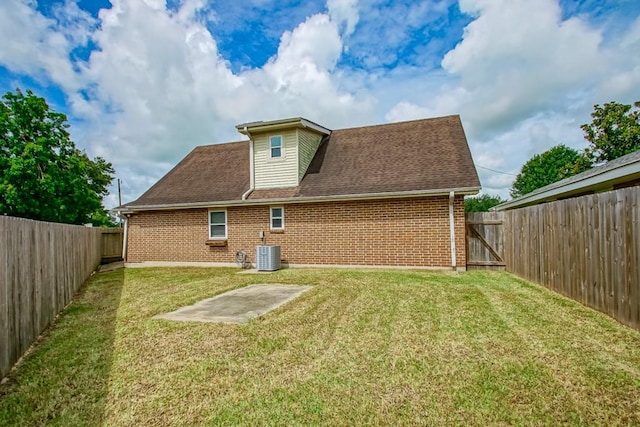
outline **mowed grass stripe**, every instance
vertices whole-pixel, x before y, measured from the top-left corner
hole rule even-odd
[[[96,275],[5,385],[0,386],[0,425],[405,425],[619,425],[640,423],[637,398],[640,393],[640,334],[571,301],[505,273],[473,272],[458,274],[430,272],[311,269],[285,270],[266,275],[241,275],[234,269],[152,268]],[[258,283],[312,284],[315,288],[271,313],[243,325],[202,324],[151,319],[155,316],[235,288]]]
[[[614,425],[640,416],[640,400],[631,394],[638,386],[640,359],[640,346],[629,347],[629,337],[632,343],[637,331],[621,328],[611,319],[600,313],[586,309],[579,304],[537,286],[522,282],[515,292],[498,292],[493,288],[484,289],[506,320],[528,346],[531,356],[539,361],[552,374],[554,381],[562,387],[575,410],[567,413],[583,422],[592,419],[600,419],[603,423]],[[557,389],[556,394],[563,397],[562,391]],[[606,409],[614,407],[613,411]]]

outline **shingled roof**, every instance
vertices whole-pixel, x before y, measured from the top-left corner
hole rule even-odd
[[[378,195],[425,194],[446,193],[452,190],[469,194],[477,193],[480,185],[459,116],[443,117],[355,128],[335,130],[323,140],[305,175],[297,187],[253,191],[246,202],[240,199],[249,188],[249,141],[197,147],[171,171],[137,200],[124,206],[130,208],[149,206],[214,204],[224,202],[250,203],[260,201],[290,201],[310,199],[361,197]]]
[[[206,203],[218,201],[239,200],[241,196],[249,187],[249,151],[248,140],[230,143],[218,144],[197,147],[161,179],[139,198],[135,201],[124,205],[126,207]]]

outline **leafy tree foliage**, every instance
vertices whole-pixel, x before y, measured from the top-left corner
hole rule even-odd
[[[585,124],[581,126],[586,138],[590,144],[585,151],[585,155],[591,160],[596,163],[612,160],[640,149],[640,100],[631,105],[620,104],[615,102],[605,103],[603,107],[595,105],[592,114],[593,121],[589,124]]]
[[[482,195],[477,197],[471,197],[465,198],[465,212],[487,212],[493,207],[505,201],[498,196],[491,196],[487,194]]]
[[[582,155],[578,151],[561,144],[550,149],[545,152],[534,156],[524,164],[520,172],[517,176],[514,182],[510,192],[511,197],[518,197],[531,192],[537,189],[588,169],[591,167],[590,163],[584,160]]]
[[[4,214],[47,221],[77,224],[92,223],[96,225],[110,225],[111,221],[102,204],[102,199],[108,192],[107,188],[112,181],[114,171],[111,164],[97,156],[93,161],[70,140],[66,115],[51,110],[43,98],[38,97],[28,90],[25,96],[18,88],[15,93],[7,92],[0,102],[0,214]]]

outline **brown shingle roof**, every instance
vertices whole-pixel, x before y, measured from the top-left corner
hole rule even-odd
[[[230,200],[239,200],[244,192],[249,188],[249,146],[248,141],[238,142],[195,147],[187,156],[137,200],[124,206],[179,204]]]
[[[320,147],[300,185],[294,189],[257,190],[252,193],[249,199],[276,198],[285,193],[290,197],[311,197],[412,191],[439,190],[468,187],[481,187],[479,182],[459,116],[445,117],[347,129],[333,131]]]
[[[419,191],[428,191],[466,188],[479,189],[480,185],[459,116],[445,117],[347,129],[335,130],[323,141],[299,186],[292,188],[265,190],[256,190],[250,195],[249,200],[265,199],[305,198]],[[198,147],[139,199],[125,206],[157,205],[241,200],[241,195],[249,189],[249,148],[247,141]]]

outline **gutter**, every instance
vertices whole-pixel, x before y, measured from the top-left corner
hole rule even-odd
[[[245,201],[253,191],[255,187],[254,160],[254,141],[249,132],[246,125],[243,132],[249,137],[250,162],[250,185],[248,190],[242,195],[241,200]]]
[[[480,187],[461,187],[451,189],[417,190],[394,192],[370,193],[324,196],[294,197],[242,200],[210,201],[186,203],[143,205],[124,207],[120,210],[124,213],[133,213],[142,211],[165,210],[171,210],[195,208],[224,207],[251,205],[287,204],[298,203],[331,202],[357,200],[366,200],[381,199],[402,198],[448,196],[453,192],[458,195],[473,195],[479,193]]]
[[[454,206],[455,192],[451,191],[449,194],[449,216],[450,236],[451,258],[451,266],[453,271],[457,271],[456,258],[455,231]]]
[[[125,261],[126,263],[128,236],[128,217],[126,214],[124,217],[124,223],[123,242],[122,255],[123,261]]]

